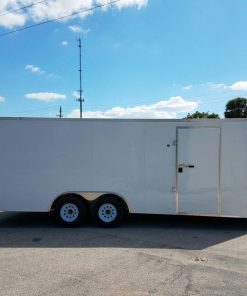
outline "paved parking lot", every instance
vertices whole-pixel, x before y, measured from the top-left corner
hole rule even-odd
[[[88,295],[130,295],[134,296],[159,295],[247,295],[247,221],[239,219],[225,219],[190,217],[151,216],[147,215],[130,216],[121,227],[112,229],[101,229],[90,224],[74,229],[61,228],[57,226],[52,216],[48,214],[0,213],[0,295]]]

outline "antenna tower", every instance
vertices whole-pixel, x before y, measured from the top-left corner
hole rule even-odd
[[[84,102],[82,86],[82,74],[81,59],[82,61],[81,56],[82,56],[81,51],[82,46],[81,43],[81,39],[79,36],[78,40],[79,56],[79,81],[80,85],[79,94],[79,98],[77,100],[79,101],[80,105],[80,118],[82,118],[82,103]]]
[[[62,111],[62,107],[60,105],[59,112],[57,115],[57,117],[62,118],[63,116]]]

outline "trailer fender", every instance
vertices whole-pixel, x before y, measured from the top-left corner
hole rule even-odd
[[[100,198],[108,196],[115,198],[121,202],[126,212],[126,213],[130,213],[131,211],[129,206],[125,198],[121,195],[116,193],[110,192],[76,192],[72,191],[70,192],[64,192],[56,196],[54,200],[52,202],[50,206],[49,211],[53,211],[60,200],[69,196],[73,196],[85,201],[85,203],[89,206],[93,203]]]

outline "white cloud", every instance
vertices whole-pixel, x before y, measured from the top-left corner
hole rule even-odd
[[[81,33],[82,32],[82,28],[79,26],[75,25],[71,25],[70,27],[69,25],[69,28],[72,32],[77,33]]]
[[[24,11],[22,11],[5,15],[0,18],[0,26],[11,29],[11,28],[25,25],[25,23],[29,21],[40,22],[57,18],[72,14],[80,11],[90,9],[97,5],[106,4],[110,2],[110,0],[55,0],[51,1],[47,1],[38,4]],[[102,8],[103,12],[107,10],[114,7],[120,10],[124,8],[133,6],[139,9],[146,6],[148,4],[148,0],[119,0],[121,1],[112,4],[112,5]],[[31,1],[29,0],[0,0],[0,14],[3,14],[9,11],[20,8],[27,5],[30,5]],[[62,20],[63,21],[70,19],[80,18],[81,19],[93,14],[96,10],[89,10]]]
[[[24,96],[28,99],[30,99],[42,101],[48,102],[57,100],[66,99],[66,95],[62,94],[54,93],[45,92],[42,92],[38,93],[29,93]]]
[[[230,89],[234,91],[246,91],[247,89],[247,81],[238,81],[233,84],[231,85],[230,86],[223,83],[213,83],[213,82],[206,84],[212,88],[217,89]]]
[[[90,31],[90,29],[84,29],[81,27],[77,25],[70,25],[68,28],[74,33],[82,33],[83,35],[87,35]]]
[[[200,86],[205,87],[209,87],[214,83],[212,82],[208,82],[200,84]]]
[[[207,87],[215,89],[224,89],[236,91],[246,91],[247,89],[247,81],[237,81],[231,85],[223,84],[225,83],[220,83],[210,82],[202,84],[201,86],[206,87]]]
[[[77,91],[73,91],[72,93],[72,97],[73,96],[77,99],[81,98],[80,97],[79,92]]]
[[[11,29],[15,27],[22,26],[24,25],[27,19],[27,18],[25,14],[12,13],[10,14],[2,15],[0,18],[0,27],[2,27],[6,28]],[[1,10],[0,8],[0,12],[1,14],[5,12],[5,10]],[[12,2],[13,4],[13,1]]]
[[[190,85],[183,87],[183,90],[191,90],[193,87],[193,85]]]
[[[66,41],[62,41],[61,45],[62,43],[62,46],[67,46],[68,45],[68,41],[64,40]]]
[[[223,83],[207,82],[208,83],[203,83],[199,86],[215,89],[226,89],[230,87],[228,86],[227,85]]]
[[[44,71],[39,67],[29,64],[30,65],[26,65],[25,68],[25,70],[27,70],[33,73],[34,73],[44,74],[46,72]]]
[[[5,101],[5,97],[1,96],[0,97],[0,103]]]
[[[229,87],[233,90],[238,90],[243,91],[247,90],[247,81],[239,81],[237,82],[236,82],[232,85]]]
[[[135,6],[139,9],[143,8],[143,7],[147,6],[148,2],[148,0],[122,0],[118,2],[113,5],[118,8],[120,11],[123,8],[134,6]],[[96,0],[95,3],[100,4],[98,5],[106,4],[110,2],[109,0]],[[108,8],[108,6],[107,6],[103,8],[103,10],[107,10]]]
[[[228,88],[228,86],[222,83],[212,83],[210,86],[215,89],[224,89]]]
[[[59,75],[52,73],[50,73],[45,76],[49,79],[58,79],[61,77]]]
[[[89,111],[83,112],[83,117],[86,118],[151,118],[155,119],[162,118],[170,119],[173,118],[177,118],[177,113],[192,112],[198,107],[198,103],[194,101],[188,101],[179,96],[176,97],[172,97],[166,101],[160,101],[156,103],[149,105],[143,105],[127,108],[119,107],[115,107],[105,111]],[[75,109],[66,117],[75,118],[79,118],[79,109]]]
[[[116,2],[116,6],[120,9],[127,7],[135,6],[139,9],[140,9],[147,6],[148,2],[148,0],[122,0],[117,3]]]
[[[30,71],[32,73],[39,74],[43,74],[41,75],[45,74],[45,78],[46,77],[50,79],[60,78],[59,77],[59,76],[53,73],[48,73],[39,67],[37,66],[35,66],[31,64],[25,66],[25,70]],[[64,46],[66,46],[65,44]]]

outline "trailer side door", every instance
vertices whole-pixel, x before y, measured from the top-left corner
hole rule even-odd
[[[177,131],[177,213],[198,214],[220,214],[220,190],[219,186],[220,168],[220,128],[194,128],[178,128]]]

